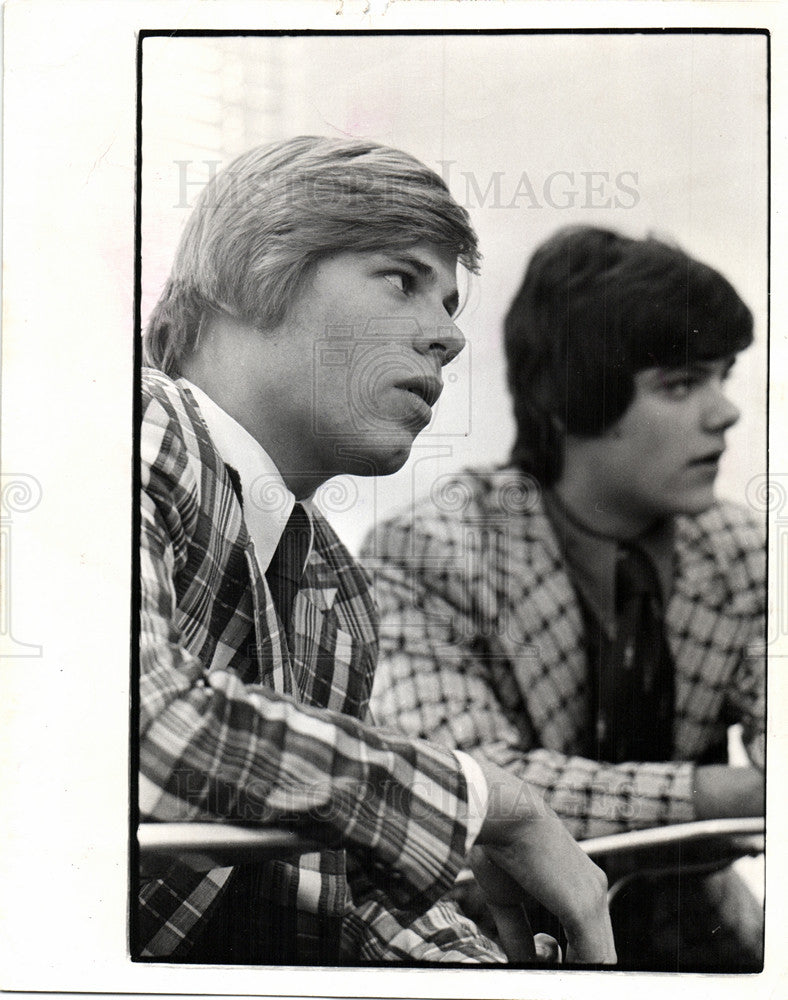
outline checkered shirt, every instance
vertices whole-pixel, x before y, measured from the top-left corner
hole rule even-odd
[[[287,641],[259,567],[229,474],[213,444],[190,391],[157,371],[143,374],[140,655],[140,810],[142,819],[166,821],[238,821],[289,826],[331,848],[293,863],[273,862],[265,866],[262,903],[290,914],[286,926],[297,936],[301,961],[321,965],[348,953],[371,959],[403,958],[501,961],[504,956],[466,921],[454,925],[449,903],[428,909],[451,886],[463,862],[466,844],[467,790],[460,766],[453,753],[364,725],[377,651],[376,620],[366,577],[319,514],[314,517],[314,543],[294,605],[291,641]],[[230,867],[199,874],[177,863],[164,877],[142,881],[134,953],[144,957],[185,956],[233,875]],[[347,856],[354,860],[348,882]]]
[[[580,756],[587,738],[589,688],[582,613],[536,483],[514,469],[469,471],[436,481],[430,497],[378,527],[365,543],[361,558],[373,576],[373,587],[381,613],[381,650],[372,699],[375,717],[412,735],[489,758],[545,790],[547,799],[578,839],[696,819],[692,802],[693,762],[725,740],[727,726],[740,721],[750,759],[760,769],[764,762],[765,554],[761,532],[746,510],[720,502],[699,516],[676,518],[674,587],[666,611],[665,629],[675,662],[676,690],[672,760],[661,763],[603,764]]]

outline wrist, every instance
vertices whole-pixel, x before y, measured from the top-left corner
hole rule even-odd
[[[763,815],[764,807],[764,783],[762,774],[753,767],[734,767],[726,765],[704,765],[696,767],[694,776],[693,797],[696,815],[698,820],[732,818]]]
[[[481,844],[502,845],[508,843],[522,828],[522,824],[532,822],[545,816],[547,811],[542,794],[529,783],[512,775],[493,763],[485,760],[478,760],[487,788],[487,809],[477,841]]]

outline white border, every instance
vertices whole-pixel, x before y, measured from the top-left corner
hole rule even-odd
[[[1,779],[5,818],[0,873],[0,986],[10,990],[185,992],[273,995],[563,998],[603,989],[607,998],[630,998],[635,985],[644,998],[712,991],[717,998],[785,995],[788,964],[783,946],[786,870],[780,846],[784,820],[781,781],[770,781],[768,800],[771,849],[767,903],[767,972],[753,978],[476,970],[434,971],[387,969],[381,971],[210,969],[133,965],[126,959],[127,732],[130,587],[131,362],[132,358],[136,31],[141,28],[344,28],[348,29],[542,27],[769,27],[772,33],[772,274],[772,471],[788,470],[788,457],[776,409],[782,406],[785,298],[784,171],[785,23],[779,5],[753,2],[499,2],[285,3],[59,2],[10,2],[4,10],[4,204],[3,471],[34,475],[43,486],[42,502],[14,525],[14,628],[44,647],[44,657],[0,662]],[[786,727],[775,706],[787,704],[782,658],[771,661],[769,728],[772,774],[785,763]]]

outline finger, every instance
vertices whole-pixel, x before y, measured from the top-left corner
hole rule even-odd
[[[616,964],[617,958],[609,915],[605,913],[599,921],[586,927],[582,933],[574,934],[567,931],[567,946],[566,959],[567,963],[582,964]]]
[[[534,938],[534,943],[537,961],[554,964],[560,964],[562,960],[562,956],[561,949],[557,940],[550,935],[545,933],[537,933]]]
[[[510,962],[533,962],[538,958],[530,923],[521,905],[505,906],[493,904],[488,904],[491,913],[495,923],[500,943]]]
[[[523,891],[516,881],[489,858],[483,848],[473,848],[470,859],[476,881],[486,900],[488,909],[494,921],[500,943],[509,960],[513,962],[531,962],[535,960],[536,954],[531,926],[521,903]]]

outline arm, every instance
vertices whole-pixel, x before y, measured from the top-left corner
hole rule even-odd
[[[579,963],[613,963],[616,957],[607,903],[607,882],[603,872],[583,853],[558,817],[544,803],[540,794],[519,779],[487,762],[482,769],[490,802],[471,857],[475,869],[482,857],[486,876],[483,886],[505,953],[463,916],[454,901],[444,900],[406,928],[397,920],[382,892],[371,884],[363,871],[356,870],[350,878],[356,908],[344,933],[351,953],[370,960],[415,959],[421,961],[462,961],[489,962],[513,961],[554,960],[556,945],[546,934],[534,939],[523,906],[532,896],[559,917],[569,944],[568,958]]]
[[[521,803],[534,801],[533,791],[508,775],[503,774],[505,788],[498,787],[501,772],[477,766],[463,754],[470,802],[478,802],[480,807],[468,824],[474,841],[487,841],[503,850],[513,851],[519,865],[528,869],[520,874],[522,886],[510,878],[514,892],[507,885],[505,905],[498,906],[491,900],[494,923],[483,930],[465,916],[455,899],[445,898],[405,928],[382,891],[371,883],[364,870],[352,865],[347,875],[356,905],[343,927],[346,954],[367,960],[388,961],[406,958],[424,962],[478,962],[486,964],[511,961],[555,960],[558,945],[545,934],[534,939],[523,908],[512,900],[522,899],[525,884],[533,885],[533,892],[564,918],[576,913],[574,902],[585,894],[590,884],[595,889],[600,873],[582,857],[578,880],[566,879],[566,893],[572,898],[564,899],[553,887],[557,875],[562,880],[570,860],[579,854],[575,843],[562,828],[556,845],[537,845],[538,832],[532,823],[512,823],[516,812],[526,821],[534,819],[533,812],[524,811]],[[604,913],[580,914],[578,935],[587,934],[587,925],[604,928],[607,915],[606,901],[597,900]],[[593,943],[594,953],[601,960],[612,940],[602,938]],[[540,856],[530,863],[518,852],[530,847]],[[483,852],[481,847],[474,847],[470,856]],[[499,870],[491,860],[486,867]]]
[[[754,767],[737,767],[725,765],[705,765],[697,768],[695,773],[694,790],[696,812],[699,819],[714,819],[763,816],[765,804],[765,789],[763,772]]]
[[[578,839],[696,819],[692,798],[694,767],[686,762],[606,764],[541,748],[513,679],[511,663],[496,651],[493,621],[485,619],[463,574],[467,574],[459,558],[452,559],[452,540],[441,539],[445,556],[438,571],[422,563],[419,557],[404,558],[401,553],[427,551],[423,538],[395,537],[383,539],[385,561],[372,564],[381,618],[381,648],[373,695],[373,709],[377,719],[418,737],[471,753],[478,761],[488,760],[542,790],[546,801]]]

